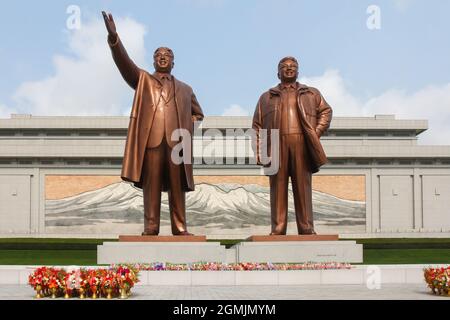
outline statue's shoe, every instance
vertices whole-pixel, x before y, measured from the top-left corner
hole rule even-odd
[[[176,236],[193,236],[194,234],[188,232],[188,231],[184,231],[176,234],[173,235]]]
[[[301,235],[317,235],[317,234],[314,230],[311,230],[303,232],[302,231]]]
[[[152,232],[144,231],[143,233],[142,231],[142,236],[156,236],[159,234],[156,232]]]

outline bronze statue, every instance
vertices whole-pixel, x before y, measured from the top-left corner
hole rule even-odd
[[[329,127],[332,116],[332,110],[317,89],[301,84],[297,82],[299,65],[295,57],[285,57],[278,64],[278,75],[281,83],[263,94],[260,98],[253,117],[253,128],[256,132],[255,151],[258,164],[262,165],[261,160],[262,154],[261,143],[262,137],[261,130],[279,130],[279,141],[270,141],[270,134],[268,134],[268,150],[265,154],[271,156],[270,152],[272,144],[278,143],[279,158],[279,168],[275,174],[270,175],[271,221],[271,235],[286,235],[287,228],[288,198],[288,181],[291,176],[298,233],[307,235],[315,234],[313,219],[311,174],[318,171],[320,166],[326,163],[327,159],[320,141],[320,137]]]
[[[117,33],[115,23],[112,16],[102,12],[108,33],[108,42],[111,49],[113,58],[123,78],[136,91],[131,112],[122,168],[121,178],[143,189],[144,207],[144,231],[141,235],[158,235],[160,230],[161,191],[168,191],[172,235],[192,235],[187,231],[185,205],[185,192],[194,191],[194,186],[192,161],[175,164],[171,158],[172,148],[180,141],[171,141],[172,133],[177,129],[186,129],[190,134],[189,146],[192,146],[192,134],[195,121],[201,121],[204,116],[201,108],[191,87],[175,78],[171,73],[174,66],[174,55],[171,49],[162,47],[157,49],[153,54],[155,73],[151,74],[137,67],[129,57]]]

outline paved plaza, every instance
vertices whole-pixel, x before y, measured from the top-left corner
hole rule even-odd
[[[146,300],[300,300],[309,299],[314,300],[318,299],[323,300],[331,299],[342,300],[354,300],[363,299],[380,300],[378,299],[389,300],[416,299],[420,300],[439,299],[437,300],[450,299],[450,297],[438,296],[432,295],[425,284],[416,284],[398,285],[391,284],[387,285],[382,285],[380,289],[369,290],[365,285],[314,285],[292,286],[232,286],[228,287],[206,286],[138,286],[133,289],[133,294],[129,299]],[[24,285],[0,285],[0,300],[26,300],[33,299],[34,295],[34,291],[28,286]]]

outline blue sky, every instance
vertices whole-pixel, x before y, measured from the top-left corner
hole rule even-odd
[[[108,93],[108,81],[112,81],[111,90],[123,90],[123,94],[111,103],[114,107],[102,106],[102,97],[92,92],[86,93],[86,99],[96,103],[86,113],[126,114],[131,103],[132,93],[121,80],[108,52],[98,49],[98,57],[80,57],[80,52],[73,49],[73,41],[89,49],[89,30],[100,30],[93,25],[101,18],[101,10],[111,11],[117,19],[118,31],[121,36],[127,24],[120,19],[128,18],[130,35],[137,30],[142,33],[142,41],[136,39],[135,59],[140,65],[152,71],[151,62],[152,53],[157,46],[170,46],[175,52],[175,75],[192,86],[207,115],[218,115],[230,112],[251,114],[261,93],[277,83],[276,68],[279,59],[289,54],[300,59],[302,80],[318,87],[333,106],[337,115],[370,115],[374,113],[397,113],[399,117],[426,118],[432,123],[440,120],[434,114],[450,109],[450,94],[446,94],[450,81],[449,1],[439,0],[370,0],[321,0],[311,1],[289,0],[240,0],[98,1],[43,1],[35,2],[18,0],[2,3],[0,36],[2,43],[0,47],[0,116],[11,112],[59,114],[60,95],[50,95],[49,77],[54,79],[53,86],[69,94],[76,87],[55,85],[57,81],[71,82],[70,77],[58,75],[57,56],[76,61],[89,60],[84,65],[97,79],[84,90],[94,90],[103,86],[97,94]],[[66,30],[67,10],[69,5],[78,5],[81,9],[81,30]],[[369,16],[366,11],[369,5],[378,5],[381,11],[381,30],[369,30],[365,24]],[[98,34],[94,41],[106,47],[106,35]],[[423,113],[420,104],[426,103],[430,93],[434,93]],[[90,73],[74,72],[74,77],[90,77]],[[76,114],[78,109],[67,107],[67,114]],[[48,108],[37,107],[43,101],[49,104]],[[100,68],[112,69],[115,73],[109,73]],[[36,91],[49,92],[46,97]],[[450,120],[448,111],[444,118]]]

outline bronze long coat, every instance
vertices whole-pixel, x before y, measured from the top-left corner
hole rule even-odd
[[[329,128],[332,117],[332,109],[325,100],[317,89],[302,84],[298,84],[298,93],[297,98],[298,112],[309,156],[311,173],[319,172],[319,168],[327,162],[327,158],[320,141],[320,136]],[[281,119],[281,92],[278,86],[264,93],[259,100],[254,114],[252,127],[256,132],[256,138],[253,144],[254,151],[257,155],[261,155],[260,144],[261,146],[261,138],[260,129],[268,129],[267,155],[270,157],[271,143],[270,129],[280,129]]]
[[[130,117],[127,137],[122,167],[121,178],[126,181],[133,182],[136,187],[142,188],[142,167],[146,148],[147,140],[149,136],[155,113],[156,107],[161,96],[162,87],[159,81],[152,75],[141,69],[139,76],[139,81],[137,85]],[[178,118],[179,128],[188,130],[191,135],[191,160],[192,158],[192,141],[194,122],[203,120],[203,112],[190,86],[174,78],[175,98]],[[184,163],[184,170],[186,178],[186,182],[185,191],[193,191],[195,187],[193,177],[192,160],[190,164]]]

